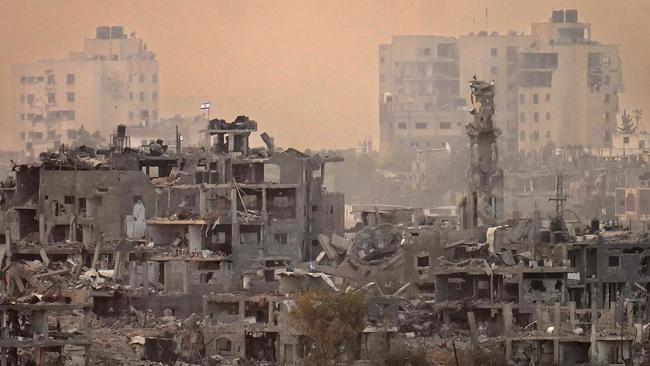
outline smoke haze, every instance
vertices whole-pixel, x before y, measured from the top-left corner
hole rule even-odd
[[[621,109],[641,108],[650,112],[644,92],[649,79],[650,30],[647,23],[650,7],[649,1],[630,1],[618,2],[598,0],[578,1],[313,1],[141,1],[133,2],[73,0],[56,2],[2,0],[0,4],[0,32],[4,35],[0,55],[0,115],[4,132],[1,141],[4,149],[17,148],[10,118],[10,64],[36,61],[42,58],[66,58],[68,51],[81,50],[84,36],[94,37],[95,27],[101,25],[124,25],[127,33],[135,31],[157,55],[160,67],[160,117],[168,117],[178,113],[188,115],[199,114],[199,102],[211,100],[213,107],[211,115],[230,120],[239,114],[245,114],[258,121],[261,130],[268,131],[280,145],[301,148],[340,148],[354,146],[362,138],[370,136],[378,143],[377,70],[377,45],[389,42],[392,35],[412,34],[457,36],[485,29],[485,7],[489,8],[489,30],[530,32],[530,22],[547,22],[552,9],[579,9],[579,21],[592,23],[592,39],[621,45],[625,91],[621,96]]]

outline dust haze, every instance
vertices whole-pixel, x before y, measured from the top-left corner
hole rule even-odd
[[[157,55],[160,66],[160,117],[197,114],[200,101],[212,100],[213,115],[229,119],[245,112],[285,145],[300,148],[342,148],[355,145],[366,136],[378,140],[377,75],[377,50],[379,44],[389,42],[392,35],[411,34],[458,36],[485,29],[485,8],[488,8],[488,29],[503,32],[509,30],[530,33],[530,22],[546,22],[553,8],[579,8],[581,21],[593,23],[593,38],[608,43],[620,44],[625,89],[621,96],[621,109],[646,108],[645,87],[650,71],[648,67],[650,29],[647,25],[650,3],[646,1],[458,1],[195,1],[142,1],[134,2],[78,1],[52,2],[4,0],[0,4],[0,31],[5,35],[0,52],[0,115],[4,132],[1,142],[9,149],[21,148],[13,132],[10,107],[10,67],[12,63],[32,62],[44,58],[64,59],[69,51],[81,49],[84,36],[93,37],[96,25],[121,24],[144,40]]]

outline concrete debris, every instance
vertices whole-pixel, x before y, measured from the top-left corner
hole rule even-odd
[[[393,255],[402,247],[406,244],[409,236],[407,232],[390,224],[381,224],[374,227],[368,227],[363,229],[356,234],[354,238],[353,243],[349,248],[348,254],[363,263],[371,263],[375,261],[384,259]]]
[[[75,365],[308,365],[316,346],[292,317],[307,291],[356,294],[363,302],[364,314],[358,337],[360,347],[346,359],[330,360],[344,364],[381,364],[380,356],[402,349],[412,353],[420,347],[439,365],[459,353],[474,357],[484,352],[499,358],[494,364],[590,364],[642,362],[642,356],[650,353],[650,237],[640,222],[625,228],[615,220],[583,222],[564,218],[566,195],[554,174],[552,200],[558,207],[549,220],[540,210],[533,216],[504,219],[505,190],[522,176],[504,176],[497,150],[499,130],[494,127],[495,85],[473,79],[471,86],[474,119],[466,129],[471,156],[465,179],[467,195],[458,207],[418,208],[385,204],[356,205],[348,211],[359,220],[346,228],[345,197],[325,189],[325,165],[343,160],[330,152],[311,153],[279,148],[271,137],[263,133],[264,147],[250,147],[250,138],[257,130],[257,122],[243,115],[230,122],[217,118],[205,122],[200,147],[183,147],[179,132],[175,144],[161,138],[132,148],[126,125],[119,125],[107,148],[67,147],[43,154],[37,164],[15,164],[11,178],[0,184],[0,281],[0,314],[6,323],[2,353],[11,365],[46,363],[51,352]],[[644,202],[647,191],[627,190],[603,193],[600,201],[632,212],[631,202]],[[610,182],[601,171],[597,185],[583,189],[607,191]],[[383,169],[380,178],[399,181],[400,175]],[[528,176],[526,194],[542,183]],[[440,151],[452,160],[455,151],[447,144]]]
[[[145,343],[145,338],[141,336],[135,336],[133,337],[132,337],[130,342],[128,343],[130,344],[134,344],[143,345],[144,347]]]
[[[163,138],[138,147],[131,147],[126,125],[119,125],[107,148],[92,149],[63,146],[56,152],[42,154],[39,163],[14,165],[12,178],[2,182],[0,220],[5,245],[0,247],[0,267],[4,281],[0,283],[0,307],[17,307],[38,317],[40,309],[69,309],[84,322],[75,328],[79,338],[56,338],[61,345],[79,347],[80,363],[120,365],[151,364],[204,365],[230,364],[271,365],[289,357],[297,359],[298,339],[287,338],[285,317],[295,306],[292,299],[306,288],[337,292],[345,284],[340,277],[299,268],[302,263],[314,263],[318,255],[300,247],[318,236],[331,240],[331,258],[345,257],[350,244],[343,236],[343,196],[323,189],[324,164],[343,160],[334,155],[306,154],[294,149],[277,151],[272,137],[263,134],[266,149],[249,147],[249,136],[257,130],[257,122],[241,115],[231,122],[214,118],[203,131],[205,144],[201,150],[176,148],[175,154]],[[217,322],[211,324],[209,295],[214,294],[242,294],[237,301],[214,305],[231,309],[215,315]],[[30,363],[21,349],[32,346],[12,330],[10,340],[18,356],[10,359],[10,365]],[[292,354],[279,353],[285,343],[294,348]],[[224,339],[221,325],[234,324]],[[241,305],[236,317],[231,316],[232,304]],[[45,351],[51,338],[36,345]],[[273,297],[284,290],[288,297]],[[81,343],[84,334],[93,334]],[[325,263],[324,255],[316,262]]]

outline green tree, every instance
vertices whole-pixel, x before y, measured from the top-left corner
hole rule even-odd
[[[298,330],[311,341],[312,347],[308,357],[309,364],[323,366],[338,360],[342,355],[352,355],[356,352],[358,335],[365,328],[365,307],[362,295],[320,291],[321,292],[310,291],[299,296],[296,300],[296,307],[291,315],[297,322]]]
[[[622,115],[621,118],[621,124],[617,124],[617,132],[620,134],[631,134],[635,132],[636,130],[636,126],[632,120],[632,117],[624,110]],[[639,118],[640,117],[637,117],[637,123]]]

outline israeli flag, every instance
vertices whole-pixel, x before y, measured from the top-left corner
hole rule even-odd
[[[203,110],[209,110],[211,105],[211,102],[205,102],[200,105],[200,109]]]

